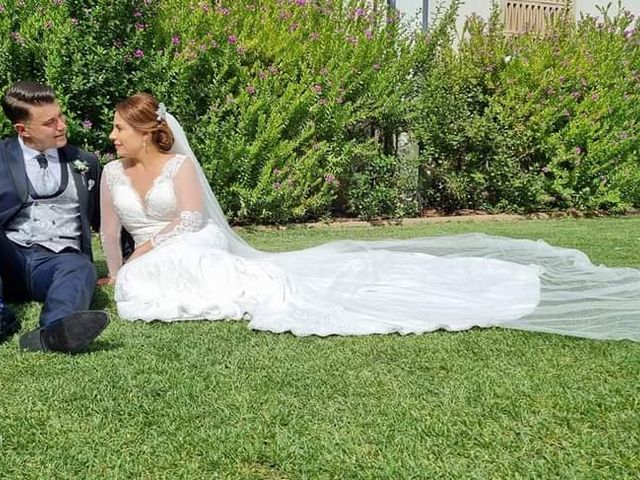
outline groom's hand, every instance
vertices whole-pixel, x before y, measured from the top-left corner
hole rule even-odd
[[[113,285],[115,284],[115,278],[109,277],[104,277],[97,280],[97,284],[98,286]]]

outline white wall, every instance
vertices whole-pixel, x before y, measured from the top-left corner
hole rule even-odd
[[[466,0],[460,9],[458,25],[460,30],[462,25],[467,17],[474,13],[478,14],[486,18],[489,14],[491,9],[491,0]],[[421,22],[421,15],[423,0],[396,0],[396,5],[399,10],[404,13],[407,19],[411,19],[417,16]],[[576,0],[576,11],[598,17],[599,12],[596,6],[601,5],[606,6],[609,0],[594,1],[584,0]],[[623,8],[631,11],[633,15],[640,16],[640,0],[622,0]],[[436,7],[441,0],[428,0],[430,22],[433,18],[433,13]],[[611,15],[616,13],[618,4],[617,0],[611,0],[612,5],[609,11]],[[449,5],[451,0],[444,0],[444,4]],[[579,18],[579,12],[576,17]]]

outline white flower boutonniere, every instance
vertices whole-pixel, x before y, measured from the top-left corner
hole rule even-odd
[[[77,159],[73,162],[73,167],[75,171],[83,175],[87,172],[89,171],[89,166],[87,162]]]

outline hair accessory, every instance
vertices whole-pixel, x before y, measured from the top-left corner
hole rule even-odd
[[[157,117],[157,121],[161,122],[162,121],[166,121],[167,110],[165,105],[161,102],[158,107],[158,108],[155,113],[156,113]]]

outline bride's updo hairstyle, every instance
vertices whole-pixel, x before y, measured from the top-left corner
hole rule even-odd
[[[156,147],[161,151],[168,152],[171,148],[174,142],[174,138],[172,133],[166,122],[166,111],[163,106],[152,96],[146,93],[137,93],[116,104],[116,110],[123,119],[137,131],[143,134],[147,133],[151,134],[151,140]]]

